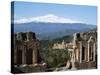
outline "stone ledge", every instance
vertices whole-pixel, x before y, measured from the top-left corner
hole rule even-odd
[[[24,73],[39,72],[46,72],[47,68],[47,66],[44,62],[43,64],[39,64],[29,65],[23,65],[25,66],[22,65],[18,67],[17,65],[16,67],[17,69]]]

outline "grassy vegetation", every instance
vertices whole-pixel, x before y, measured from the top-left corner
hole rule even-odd
[[[41,49],[39,50],[40,52],[41,57],[45,63],[46,62],[48,64],[48,68],[53,68],[62,66],[66,64],[67,60],[71,59],[70,58],[70,54],[69,56],[68,50],[64,49],[66,50],[62,49],[52,49],[53,44],[59,42],[60,43],[64,40],[66,40],[68,42],[72,40],[72,36],[64,36],[66,37],[59,38],[52,40],[42,40],[40,41],[41,45]]]

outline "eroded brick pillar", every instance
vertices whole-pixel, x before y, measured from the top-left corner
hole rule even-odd
[[[34,64],[38,63],[37,62],[37,51],[35,47],[33,50],[32,62]]]
[[[93,61],[95,61],[95,52],[96,46],[94,42],[93,49]]]
[[[22,55],[22,64],[23,66],[26,62],[25,61],[25,50],[23,46]]]
[[[82,43],[80,41],[80,64],[82,61]]]
[[[87,60],[89,63],[89,52],[90,46],[88,42],[88,60]]]

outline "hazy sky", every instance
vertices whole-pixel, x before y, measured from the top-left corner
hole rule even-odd
[[[26,2],[15,2],[14,5],[14,18],[16,19],[27,18],[41,16],[48,14],[52,14],[66,18],[68,18],[76,20],[83,21],[83,22],[96,25],[97,23],[97,7],[93,6],[89,6],[77,5],[73,5],[63,4],[65,5],[61,4],[56,4],[44,3],[40,3]]]

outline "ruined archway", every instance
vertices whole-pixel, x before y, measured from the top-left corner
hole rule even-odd
[[[85,59],[85,48],[86,47],[82,46],[82,61],[86,60]]]
[[[20,65],[22,64],[22,50],[17,50],[17,64]]]
[[[91,45],[89,49],[89,60],[92,61],[93,59],[93,45]]]
[[[29,48],[26,52],[26,64],[29,64],[27,65],[32,64],[32,58],[33,54],[32,56],[33,52],[32,48]]]

